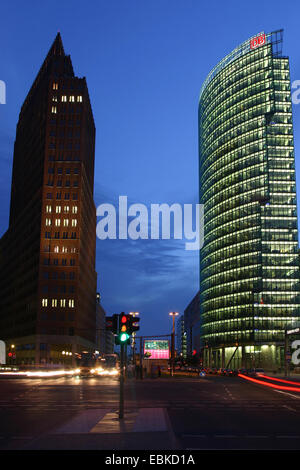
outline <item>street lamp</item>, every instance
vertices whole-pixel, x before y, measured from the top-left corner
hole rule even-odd
[[[171,345],[171,357],[170,372],[173,377],[174,372],[174,368],[175,344],[175,317],[179,315],[179,313],[177,312],[170,312],[169,315],[172,316],[173,321],[172,322],[172,326]]]

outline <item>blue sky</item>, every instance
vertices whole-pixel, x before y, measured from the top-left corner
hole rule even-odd
[[[7,83],[7,104],[0,107],[0,235],[6,231],[8,223],[13,146],[19,110],[57,31],[61,32],[66,53],[71,55],[75,74],[87,78],[97,132],[95,179],[95,204],[116,201],[119,195],[127,195],[130,203],[196,203],[198,195],[198,153],[197,112],[199,92],[202,83],[213,66],[240,43],[262,30],[266,32],[284,28],[283,54],[290,56],[291,80],[300,80],[299,24],[300,4],[296,1],[262,1],[258,2],[182,0],[107,0],[89,1],[65,0],[39,1],[28,0],[6,2],[1,5],[1,46],[0,79]],[[96,268],[99,276],[98,283],[104,306],[108,314],[133,310],[141,312],[141,333],[150,335],[167,333],[171,330],[170,309],[182,313],[199,288],[198,253],[185,251],[183,242],[176,240],[109,241],[97,242]],[[299,106],[293,106],[297,178],[299,182],[300,138],[299,134],[300,110]]]

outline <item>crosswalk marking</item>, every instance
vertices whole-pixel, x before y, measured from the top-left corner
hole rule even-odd
[[[129,410],[126,411],[121,421],[116,410],[99,409],[90,409],[79,412],[76,416],[55,430],[54,434],[74,434],[87,433],[100,434],[138,432],[167,432],[168,430],[166,415],[166,410],[163,408],[139,408],[141,409]]]
[[[84,433],[88,433],[92,427],[104,417],[108,410],[100,409],[96,409],[90,410],[90,409],[81,412],[65,424],[57,429],[54,434],[71,434]]]
[[[105,416],[101,418],[97,424],[88,432],[93,433],[99,433],[99,434],[132,432],[132,429],[137,415],[137,411],[129,411],[123,415],[125,417],[121,420],[119,419],[118,412],[110,412],[105,414]]]

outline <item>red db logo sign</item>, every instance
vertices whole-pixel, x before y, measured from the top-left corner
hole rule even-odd
[[[265,34],[261,34],[261,35],[251,39],[250,42],[250,49],[254,49],[266,43],[266,38]]]

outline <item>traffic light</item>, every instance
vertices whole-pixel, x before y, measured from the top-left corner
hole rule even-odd
[[[130,321],[130,315],[126,315],[123,311],[120,315],[119,320],[119,338],[120,344],[127,344],[130,337],[129,327]]]
[[[119,315],[115,314],[113,316],[107,317],[106,318],[106,330],[110,331],[115,334],[118,334],[118,325]]]
[[[130,337],[134,332],[139,330],[139,324],[140,319],[133,316],[133,315],[122,313],[119,315],[115,315],[112,317],[109,317],[108,318],[110,324],[109,328],[116,334],[115,341],[115,345],[120,345],[124,344],[125,345],[130,343]],[[111,323],[114,316],[117,318],[117,326],[116,330],[111,328]]]
[[[128,331],[130,335],[134,332],[139,330],[140,329],[139,324],[140,318],[134,317],[133,315],[129,315],[129,324]]]

